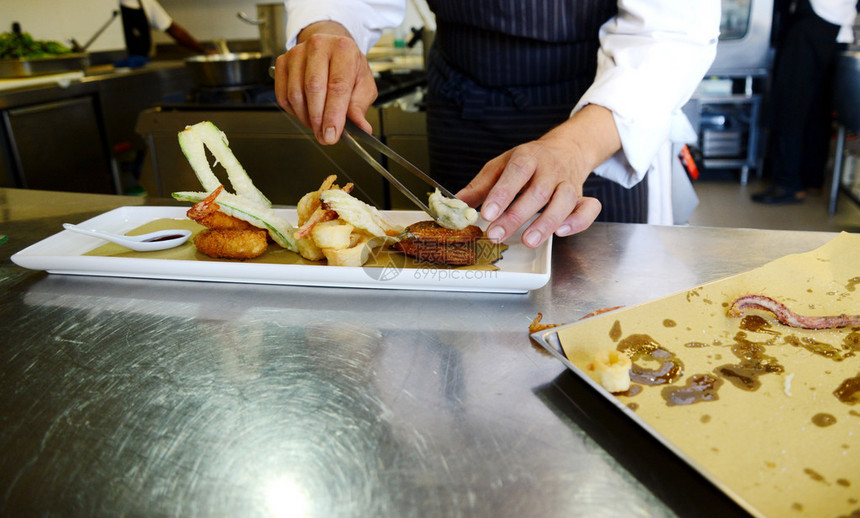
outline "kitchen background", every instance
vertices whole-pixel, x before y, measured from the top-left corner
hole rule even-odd
[[[188,54],[163,33],[152,32],[159,51],[155,61],[138,71],[112,70],[110,65],[124,50],[121,22],[117,17],[89,47],[91,65],[82,79],[23,89],[10,84],[15,80],[0,79],[0,187],[167,196],[174,190],[196,189],[196,181],[175,140],[176,130],[200,120],[212,120],[230,136],[232,147],[260,187],[278,204],[295,204],[295,194],[315,189],[322,175],[348,172],[366,200],[384,208],[412,208],[411,204],[384,182],[343,145],[321,152],[301,128],[289,123],[271,102],[270,85],[254,85],[214,90],[194,83],[182,61]],[[767,101],[772,56],[771,34],[778,21],[773,18],[773,0],[723,0],[722,35],[717,60],[685,111],[699,134],[698,155],[702,175],[694,186],[700,202],[688,222],[699,225],[818,230],[857,230],[860,224],[860,148],[853,134],[847,139],[844,187],[790,207],[760,207],[749,202],[749,193],[760,188]],[[426,142],[421,93],[421,42],[413,48],[392,48],[393,33],[411,35],[410,29],[424,26],[416,4],[426,8],[422,0],[411,0],[402,28],[385,36],[372,62],[382,96],[369,117],[380,138],[421,167],[426,167]],[[36,39],[86,42],[107,23],[119,2],[115,0],[1,0],[0,5],[0,31],[8,31],[14,21]],[[205,44],[225,39],[233,50],[257,50],[260,39],[259,29],[236,16],[242,11],[253,18],[261,4],[251,0],[159,0],[174,20]],[[283,165],[301,163],[303,171],[294,171]],[[45,154],[43,142],[51,142],[52,154]]]
[[[119,2],[115,0],[3,0],[0,4],[0,32],[7,31],[13,21],[19,22],[25,32],[30,32],[34,38],[66,42],[72,37],[82,44],[109,19],[112,11],[118,8]],[[235,40],[249,40],[258,38],[257,28],[238,19],[237,13],[241,11],[253,17],[258,2],[246,0],[160,0],[160,3],[176,22],[183,26],[199,40],[210,41],[218,39]],[[121,24],[118,17],[93,44],[90,50],[99,51],[124,48]],[[421,26],[420,19],[414,4],[410,0],[404,27]],[[156,31],[152,34],[156,43],[171,43],[170,37]]]

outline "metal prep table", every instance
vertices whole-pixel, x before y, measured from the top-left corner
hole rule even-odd
[[[725,504],[690,472],[611,418],[565,366],[532,344],[526,328],[539,311],[547,322],[569,322],[601,307],[639,303],[753,268],[786,254],[812,250],[835,236],[828,233],[611,224],[595,224],[582,234],[554,242],[552,279],[546,287],[526,295],[507,295],[316,288],[60,276],[22,269],[8,261],[13,253],[58,231],[62,222],[78,222],[121,205],[173,205],[172,200],[0,189],[0,232],[10,237],[0,248],[0,514],[7,516],[363,516],[649,516],[726,514]]]

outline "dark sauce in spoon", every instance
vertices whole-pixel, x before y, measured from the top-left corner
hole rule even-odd
[[[167,235],[159,236],[143,240],[140,242],[161,242],[181,238],[185,236],[178,234],[169,234]]]

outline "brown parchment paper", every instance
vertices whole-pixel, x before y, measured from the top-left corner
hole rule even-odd
[[[768,312],[752,312],[764,318],[770,326],[756,332],[741,324],[742,319],[726,315],[730,301],[743,294],[765,294],[784,303],[797,313],[815,315],[860,314],[860,235],[842,233],[826,245],[807,253],[786,256],[748,272],[647,303],[595,317],[560,329],[558,336],[565,354],[578,369],[592,377],[588,367],[594,354],[603,349],[615,349],[620,341],[634,334],[645,334],[684,362],[684,375],[671,385],[682,387],[693,374],[713,373],[716,367],[741,361],[732,351],[739,339],[764,344],[765,354],[774,358],[785,371],[761,375],[761,387],[753,391],[742,390],[726,380],[717,390],[718,400],[670,407],[662,395],[663,386],[644,386],[640,394],[613,396],[633,410],[650,427],[678,448],[690,462],[765,516],[860,516],[860,399],[842,403],[833,393],[847,379],[860,376],[860,327],[828,330],[803,330],[783,326]]]
[[[146,252],[135,252],[116,244],[108,243],[89,252],[85,255],[181,260],[208,261],[231,261],[228,259],[212,258],[197,251],[192,242],[194,235],[205,228],[192,220],[163,218],[151,221],[126,233],[128,235],[137,235],[167,229],[187,229],[193,232],[189,241],[178,247],[166,250]],[[440,265],[422,261],[412,258],[394,250],[382,249],[371,255],[365,267],[429,268],[446,269],[495,270],[500,269],[494,263],[500,259],[507,245],[493,243],[488,240],[482,239],[476,242],[478,260],[476,264],[467,266]],[[268,249],[259,257],[242,261],[249,263],[291,264],[327,266],[325,261],[309,261],[295,253],[270,243]]]

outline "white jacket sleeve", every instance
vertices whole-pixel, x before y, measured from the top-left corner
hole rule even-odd
[[[720,18],[720,0],[619,0],[619,13],[601,27],[596,79],[575,107],[574,112],[589,104],[601,105],[611,110],[621,138],[622,150],[596,169],[595,173],[629,187],[641,180],[650,167],[658,151],[668,138],[674,126],[688,124],[680,110],[694,92],[716,55]]]
[[[338,22],[347,29],[365,55],[381,36],[383,29],[397,27],[404,20],[406,9],[405,0],[286,0],[287,26],[286,30],[287,50],[296,45],[299,32],[309,24],[319,21],[328,20]]]

